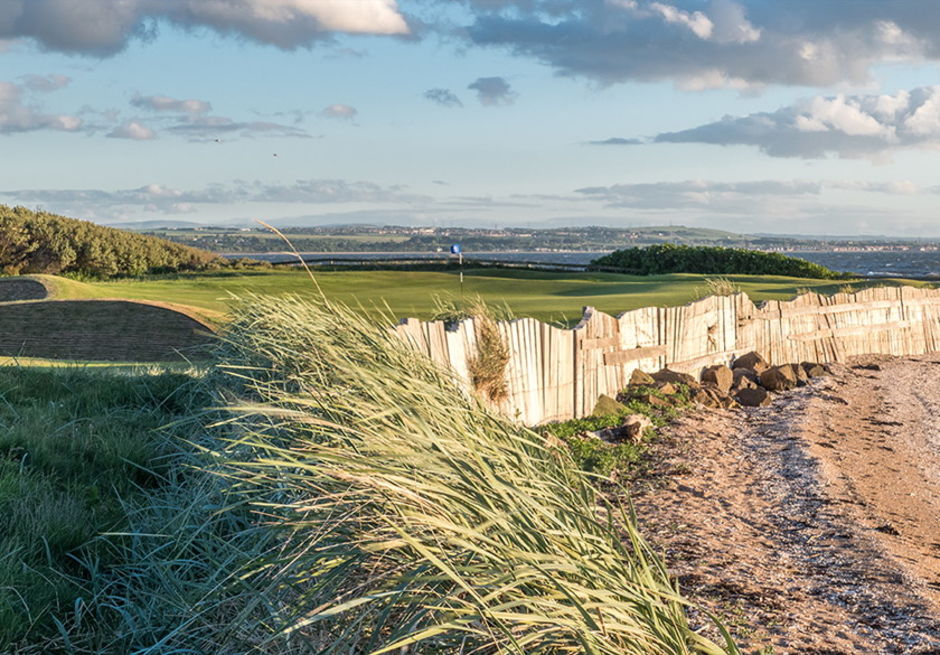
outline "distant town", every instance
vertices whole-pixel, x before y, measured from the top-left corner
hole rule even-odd
[[[767,251],[789,252],[826,251],[831,252],[940,251],[940,239],[902,239],[886,237],[819,237],[739,234],[717,230],[679,226],[665,226],[618,228],[594,226],[578,228],[538,229],[512,228],[475,228],[350,225],[315,227],[285,227],[281,231],[298,251],[313,253],[447,252],[451,244],[459,241],[466,252],[599,252],[634,246],[645,246],[670,242],[691,245],[705,245],[748,248]],[[228,228],[196,226],[146,230],[146,232],[180,243],[222,253],[270,253],[284,251],[287,245],[280,237],[264,227],[236,227]]]

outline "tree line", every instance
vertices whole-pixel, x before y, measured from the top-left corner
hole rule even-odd
[[[642,275],[685,273],[734,275],[775,275],[819,279],[837,279],[846,275],[808,261],[774,252],[766,252],[737,248],[732,248],[663,244],[640,248],[632,248],[616,251],[593,261],[592,265],[622,269],[626,272]]]
[[[25,208],[0,205],[0,272],[9,275],[38,273],[51,274],[76,274],[90,277],[103,278],[203,270],[222,266],[222,260],[215,254],[155,237],[102,226],[89,222]]]

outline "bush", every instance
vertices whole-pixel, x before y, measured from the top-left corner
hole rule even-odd
[[[12,208],[0,205],[0,272],[8,275],[31,274],[57,274],[101,279],[115,277],[203,270],[226,262],[217,255],[155,237],[102,226],[89,222],[26,209],[22,207]]]
[[[645,247],[619,250],[594,260],[592,266],[617,268],[633,274],[648,275],[675,273],[686,273],[732,275],[773,275],[819,279],[836,279],[846,277],[846,274],[836,272],[809,261],[777,253],[736,248],[732,248],[664,244]]]
[[[544,425],[537,429],[539,433],[557,438],[566,444],[576,465],[583,471],[604,477],[609,477],[632,472],[640,467],[649,444],[656,435],[655,431],[648,432],[640,443],[613,444],[592,436],[583,436],[587,433],[619,426],[628,414],[641,414],[649,417],[655,427],[661,427],[678,417],[682,410],[691,405],[689,389],[685,385],[676,384],[677,392],[669,397],[654,387],[639,386],[632,387],[621,395],[625,409],[618,413],[604,416],[592,416]],[[647,395],[669,401],[669,406],[650,405],[639,398]]]

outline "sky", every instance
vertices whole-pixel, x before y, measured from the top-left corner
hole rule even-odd
[[[689,225],[749,233],[940,236],[940,4],[930,0],[101,0],[0,0],[0,204],[22,205],[114,225],[155,220],[234,226],[262,220],[279,225],[377,224],[494,227]]]

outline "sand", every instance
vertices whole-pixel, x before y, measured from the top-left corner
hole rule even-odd
[[[685,417],[668,429],[652,474],[636,484],[635,500],[645,533],[664,553],[684,592],[705,608],[722,615],[748,652],[826,654],[887,653],[940,654],[940,356],[913,359],[871,358],[833,367],[833,375],[796,391],[776,395],[772,407],[731,411],[700,411]],[[702,613],[694,610],[693,619],[705,624]]]

